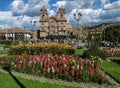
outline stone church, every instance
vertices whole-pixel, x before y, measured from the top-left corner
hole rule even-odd
[[[49,35],[62,35],[69,36],[73,31],[72,25],[68,23],[67,24],[66,16],[66,12],[65,8],[62,7],[58,9],[58,10],[55,16],[51,16],[49,17],[47,9],[43,6],[40,11],[40,37],[45,37]]]

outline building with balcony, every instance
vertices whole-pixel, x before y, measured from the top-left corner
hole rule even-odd
[[[0,32],[0,39],[3,40],[30,40],[32,38],[32,34],[34,34],[30,31],[21,29],[17,27],[9,29],[1,29]]]

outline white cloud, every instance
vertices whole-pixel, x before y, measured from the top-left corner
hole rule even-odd
[[[52,6],[59,7],[64,6],[66,3],[66,1],[57,1],[56,4],[52,4]]]
[[[105,7],[103,6],[107,4],[110,3],[110,0],[100,0],[102,8],[103,7]]]
[[[48,0],[28,0],[27,4],[26,2],[25,4],[24,0],[14,0],[10,3],[9,7],[11,11],[8,13],[7,11],[6,15],[3,11],[2,13],[1,16],[2,14],[2,19],[4,18],[7,20],[3,20],[9,24],[8,26],[10,27],[14,27],[15,25],[15,24],[19,27],[23,28],[26,27],[27,29],[31,29],[32,27],[30,23],[30,21],[37,21],[36,26],[35,26],[38,30],[39,26],[39,22],[40,8],[42,8],[43,5],[46,6],[47,9],[49,9],[49,5],[50,6],[48,2],[50,1]],[[50,14],[54,14],[54,11],[50,10]],[[6,28],[5,27],[5,25],[1,26],[0,27]],[[9,22],[8,20],[9,18]],[[11,15],[8,15],[9,14]]]
[[[25,25],[27,29],[31,28],[30,20],[35,20],[39,21],[40,9],[44,5],[48,10],[50,16],[56,14],[56,8],[63,6],[66,8],[67,17],[67,21],[74,25],[77,25],[77,23],[74,18],[73,15],[73,13],[76,13],[81,12],[83,14],[82,18],[80,22],[81,25],[91,25],[106,22],[116,21],[120,21],[120,0],[116,1],[115,1],[112,3],[110,3],[110,0],[97,0],[101,2],[100,3],[100,4],[97,9],[96,7],[95,9],[94,5],[96,1],[96,0],[65,0],[57,1],[55,4],[49,5],[49,1],[51,0],[28,0],[27,4],[26,2],[25,4],[24,0],[13,0],[10,4],[10,10],[12,11],[4,12],[0,12],[0,19],[4,24],[4,22],[8,22],[10,24],[7,26],[11,27],[15,26],[14,25],[15,20],[18,26],[18,27],[22,27],[22,29]],[[38,29],[39,25],[39,22],[37,22],[36,26]],[[5,27],[5,25],[0,25],[0,27]],[[50,9],[50,7],[55,7],[52,9]],[[17,20],[19,21],[16,21]]]
[[[38,16],[39,14],[40,9],[44,4],[48,9],[49,7],[49,3],[48,5],[49,0],[29,0],[28,3],[24,3],[24,1],[22,0],[13,0],[15,1],[11,2],[10,7],[11,11],[12,9],[13,15],[17,16],[18,15],[22,15],[22,14],[30,16]]]
[[[49,15],[50,16],[54,16],[55,15],[55,11],[53,10],[48,9]]]
[[[76,13],[81,12],[83,14],[82,18],[80,22],[83,25],[87,25],[85,24],[89,25],[100,24],[98,23],[109,22],[118,21],[120,20],[116,19],[120,17],[120,1],[116,1],[112,3],[110,3],[110,0],[100,0],[101,3],[99,8],[95,8],[94,5],[94,4],[96,0],[84,0],[72,1],[68,1],[66,0],[65,6],[68,16],[67,14],[67,18],[71,24],[72,23],[73,25],[77,25],[77,23],[73,17],[73,13]],[[76,2],[78,3],[73,3]]]
[[[116,9],[120,8],[120,1],[115,1],[115,2],[107,4],[104,6],[104,9],[108,10],[111,9]]]
[[[15,19],[13,18],[12,13],[11,11],[5,11],[7,12],[0,11],[0,27],[2,28],[6,28],[6,26],[9,27],[13,26],[13,23]]]

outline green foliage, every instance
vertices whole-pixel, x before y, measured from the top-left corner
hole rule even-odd
[[[104,61],[103,61],[101,65],[101,69],[107,72],[107,74],[108,74],[118,82],[120,83],[120,65],[117,64],[112,62]]]
[[[88,40],[87,38],[88,45],[88,49],[84,51],[83,56],[83,57],[87,57],[90,58],[92,56],[96,57],[97,56],[103,59],[105,59],[106,56],[105,55],[103,51],[101,49],[100,51],[101,40],[101,36],[96,33],[96,29],[95,28],[95,33],[91,34],[88,34]]]
[[[8,44],[8,45],[12,44],[12,41],[6,40],[0,40],[0,44]]]
[[[79,49],[77,50],[76,50],[75,54],[81,56],[83,56],[84,50],[83,49]]]
[[[83,54],[83,57],[87,57],[90,58],[92,56],[97,56],[103,59],[107,58],[106,57],[105,53],[101,50],[100,49],[90,48],[92,49],[85,50]]]
[[[120,24],[115,24],[117,25],[111,25],[105,28],[105,29],[102,35],[103,37],[103,41],[105,39],[107,41],[116,42],[116,41],[120,42]]]
[[[9,51],[7,50],[1,50],[0,53],[0,55],[4,54],[8,54]]]

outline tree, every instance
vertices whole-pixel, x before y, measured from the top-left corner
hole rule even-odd
[[[105,28],[105,30],[103,32],[102,37],[103,35],[103,40],[113,42],[120,42],[120,24],[113,24],[115,25],[111,25]]]

